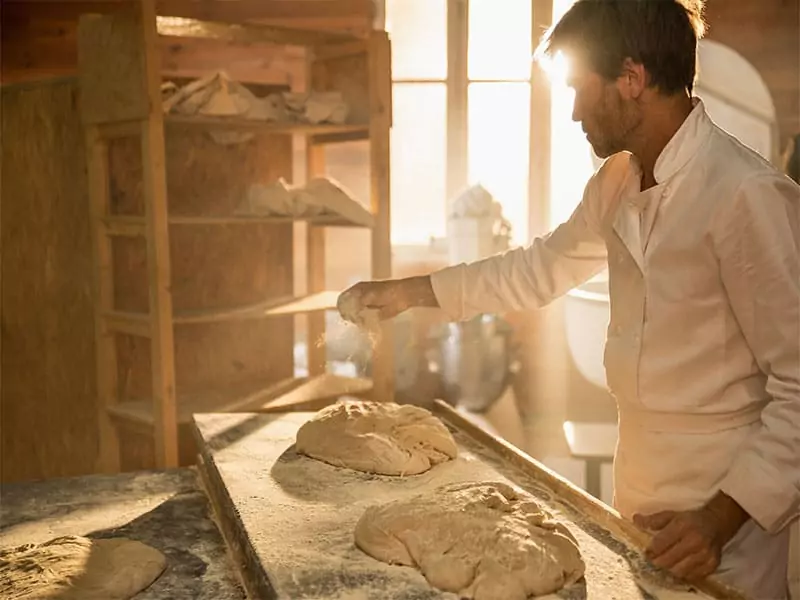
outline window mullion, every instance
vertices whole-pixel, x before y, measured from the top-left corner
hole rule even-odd
[[[468,0],[447,0],[447,162],[447,185],[446,190],[448,202],[465,187],[468,181],[468,53],[468,9]]]
[[[551,169],[551,89],[544,71],[532,61],[531,68],[530,116],[529,186],[528,228],[529,238],[545,233],[550,227]],[[532,47],[536,48],[539,42],[538,36],[551,25],[553,17],[553,0],[531,0],[532,4]]]

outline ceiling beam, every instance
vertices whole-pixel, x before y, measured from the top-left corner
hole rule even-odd
[[[338,31],[363,35],[371,29],[375,12],[374,0],[158,0],[156,4],[158,16],[178,17],[223,23],[261,23],[276,26],[315,30]],[[131,9],[131,0],[4,0],[1,7],[3,18],[47,18],[57,20],[76,20],[83,13],[110,13]]]

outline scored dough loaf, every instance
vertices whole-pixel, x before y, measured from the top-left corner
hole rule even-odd
[[[297,452],[333,465],[376,474],[403,476],[423,473],[435,465],[457,457],[458,451],[457,446],[451,434],[441,420],[425,409],[416,406],[345,399],[323,409],[299,428],[296,438],[296,448]]]

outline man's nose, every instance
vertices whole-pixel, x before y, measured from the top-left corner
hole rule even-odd
[[[579,109],[577,102],[576,101],[573,105],[572,118],[573,122],[578,122],[582,121],[582,115],[580,110]]]

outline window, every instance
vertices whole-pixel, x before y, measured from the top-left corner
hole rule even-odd
[[[386,28],[392,40],[393,122],[391,140],[391,196],[392,200],[391,233],[393,244],[426,244],[431,237],[445,236],[445,208],[446,156],[447,0],[386,0]]]
[[[528,81],[530,76],[532,47],[531,40],[531,12],[532,0],[506,0],[501,3],[496,0],[469,0],[468,76],[470,80],[509,80]],[[497,5],[502,3],[502,9]]]
[[[513,82],[485,83],[469,83],[468,108],[468,146],[469,152],[468,175],[471,183],[479,182],[502,204],[504,216],[512,225],[512,241],[517,244],[524,244],[528,241],[528,202],[530,87],[528,83]]]
[[[463,131],[447,131],[447,96],[460,95],[467,108],[466,121],[460,127],[467,127],[466,146],[455,145],[463,155],[449,158],[467,166],[463,185],[482,183],[503,206],[505,215],[513,224],[513,242],[528,242],[528,179],[531,47],[531,0],[504,0],[502,10],[498,10],[496,0],[386,0],[386,27],[393,43],[394,119],[392,138],[392,243],[426,243],[432,237],[444,237],[446,233],[448,136],[463,136]],[[448,60],[447,6],[459,1],[468,2],[468,39],[464,49],[468,80],[455,89],[448,81]]]
[[[531,33],[531,0],[506,0],[501,11],[496,0],[469,0],[468,21],[468,173],[469,183],[480,183],[502,204],[504,215],[512,224],[512,241],[517,244],[528,243],[528,188],[530,129],[530,81],[532,48]]]
[[[446,143],[446,83],[395,83],[393,87],[393,126],[391,136],[391,156],[392,244],[427,244],[430,238],[445,235]]]

